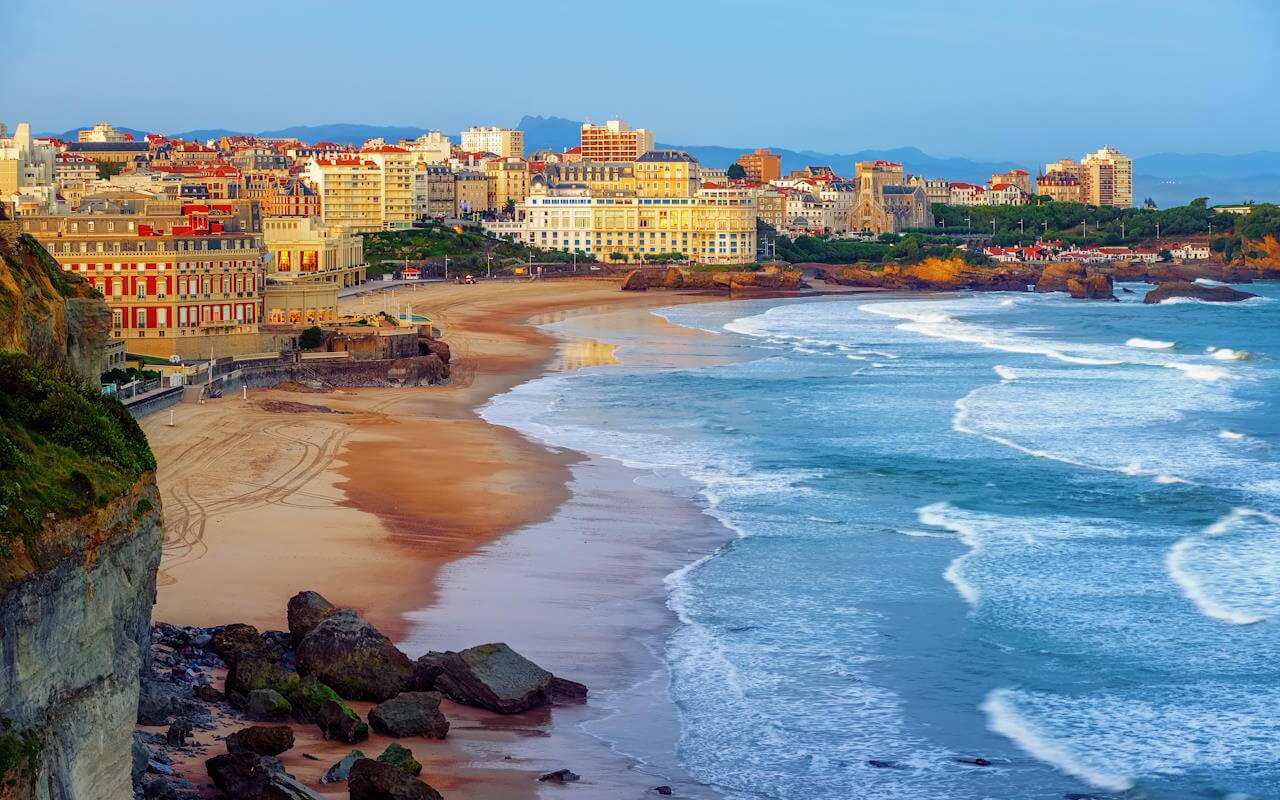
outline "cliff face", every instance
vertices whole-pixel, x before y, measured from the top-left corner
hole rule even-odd
[[[1280,271],[1280,242],[1274,234],[1267,234],[1260,240],[1245,240],[1243,248],[1245,254],[1245,262],[1248,267],[1269,273]],[[1272,273],[1266,277],[1275,277]]]
[[[670,267],[665,270],[647,269],[632,270],[626,277],[622,287],[623,291],[641,291],[651,288],[682,289],[698,289],[718,291],[739,291],[762,290],[784,291],[804,288],[799,270],[782,269],[772,266],[767,266],[757,271],[691,271]]]
[[[149,655],[149,622],[160,555],[161,518],[152,457],[140,428],[116,401],[99,397],[95,386],[109,319],[105,304],[80,280],[48,268],[49,255],[33,240],[17,236],[10,222],[0,227],[0,352],[0,367],[0,722],[0,798],[66,800],[131,797],[132,730],[136,719],[140,675]]]
[[[1007,266],[987,267],[968,265],[961,258],[943,259],[930,257],[911,265],[887,264],[877,270],[859,266],[831,267],[825,270],[825,279],[835,284],[903,290],[926,290],[947,291],[961,289],[996,291],[1027,291],[1027,285],[1035,281],[1034,273],[1024,268]]]

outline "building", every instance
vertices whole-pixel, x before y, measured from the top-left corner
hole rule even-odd
[[[756,201],[748,190],[735,188],[697,189],[691,196],[669,197],[645,197],[636,193],[592,195],[581,185],[545,194],[540,180],[529,198],[517,208],[524,242],[535,247],[568,251],[603,260],[642,263],[646,257],[674,253],[689,261],[712,264],[740,264],[753,262],[756,255]]]
[[[739,157],[735,163],[743,167],[746,179],[758,183],[766,183],[781,178],[781,155],[772,153],[769,149],[756,149],[753,153],[745,154]]]
[[[1020,186],[1010,183],[999,183],[991,186],[984,194],[984,201],[987,205],[1000,206],[1009,206],[1026,205],[1029,201],[1029,196]]]
[[[1096,206],[1132,207],[1133,194],[1132,160],[1110,146],[1105,146],[1097,151],[1084,156],[1081,163],[1082,185],[1082,196],[1085,203]]]
[[[78,130],[77,142],[115,143],[133,140],[131,135],[115,130],[112,124],[105,122],[99,122],[93,128]]]
[[[923,188],[918,186],[887,184],[880,187],[879,191],[860,191],[850,220],[851,229],[875,234],[896,233],[908,228],[930,227],[932,223],[931,206]]]
[[[445,164],[420,164],[414,171],[414,210],[415,218],[421,220],[429,218],[454,216],[456,212],[455,185],[455,175]]]
[[[461,150],[469,152],[491,152],[502,158],[524,158],[524,134],[521,130],[493,127],[473,127],[461,132]]]
[[[583,185],[592,195],[604,192],[634,192],[636,187],[635,170],[635,163],[623,162],[594,162],[581,160],[563,162],[558,164],[546,164],[542,173],[546,185],[552,187],[573,184]]]
[[[263,217],[322,217],[322,205],[320,195],[304,181],[298,177],[286,180],[270,182],[269,186],[259,199]]]
[[[581,130],[581,156],[583,160],[598,161],[634,162],[654,148],[654,139],[652,131],[642,128],[633,128],[624,120],[609,120],[603,125],[583,124]]]
[[[1208,243],[1186,242],[1169,248],[1171,255],[1175,258],[1185,260],[1208,260],[1210,257],[1210,248]]]
[[[166,357],[173,355],[189,358],[229,355],[259,350],[257,328],[262,316],[261,292],[264,282],[262,239],[256,209],[244,204],[189,204],[176,201],[147,201],[141,213],[91,213],[27,217],[21,221],[23,231],[35,236],[64,270],[76,272],[101,291],[111,311],[111,336],[125,340],[129,353]]]
[[[528,164],[522,159],[513,159],[491,160],[485,164],[485,174],[487,186],[487,208],[494,211],[505,212],[509,207],[513,209],[517,203],[521,202],[529,195],[529,175]]]
[[[86,157],[101,163],[117,164],[123,166],[132,166],[140,162],[144,163],[149,160],[151,153],[150,146],[145,142],[122,141],[118,142],[81,142],[71,143],[66,146],[65,152]]]
[[[768,186],[751,187],[747,190],[756,200],[757,219],[771,227],[776,231],[781,231],[785,229],[787,221],[787,196],[783,192]]]
[[[950,182],[945,179],[933,179],[916,176],[910,176],[907,182],[908,186],[918,186],[924,189],[926,195],[931,204],[950,204]]]
[[[1046,173],[1038,176],[1036,181],[1037,191],[1041,195],[1050,197],[1053,201],[1060,202],[1081,203],[1082,199],[1081,180],[1077,171],[1060,170]]]
[[[1008,172],[993,174],[987,185],[993,188],[1001,184],[1011,184],[1021,190],[1025,195],[1030,196],[1034,195],[1034,191],[1029,173],[1027,171],[1019,169],[1015,169]]]
[[[314,158],[306,167],[306,177],[321,198],[321,217],[324,224],[345,227],[357,232],[382,230],[381,173],[379,166],[374,161],[357,154],[340,154],[334,156]]]
[[[345,228],[327,226],[317,217],[278,217],[263,219],[262,232],[267,280],[280,283],[309,282],[333,283],[341,287],[355,286],[365,281],[367,267],[363,255],[363,238]]]
[[[458,216],[490,210],[488,204],[488,180],[484,172],[476,170],[464,169],[454,172],[455,206],[454,215]]]
[[[452,144],[450,138],[437,131],[431,131],[411,141],[402,141],[400,145],[415,155],[417,162],[427,164],[438,164],[447,162],[452,154]]]
[[[950,191],[949,204],[966,206],[983,205],[987,204],[985,187],[963,182],[950,182],[949,187]]]
[[[697,160],[686,152],[674,150],[651,150],[636,158],[634,164],[635,190],[637,195],[647,197],[690,197],[697,191],[700,184],[700,169]]]
[[[882,160],[855,163],[855,182],[858,193],[878,193],[881,188],[888,185],[905,185],[903,168],[901,163]]]
[[[796,234],[827,233],[833,232],[836,225],[835,203],[824,200],[810,192],[793,189],[786,194],[786,230]]]
[[[6,128],[0,124],[0,198],[13,202],[19,194],[41,193],[46,200],[52,200],[55,181],[56,148],[32,137],[29,123],[20,123],[10,137]]]
[[[371,161],[379,167],[379,192],[381,203],[381,227],[385,229],[401,229],[410,227],[414,219],[413,185],[414,155],[403,148],[386,145],[361,150],[360,156]]]

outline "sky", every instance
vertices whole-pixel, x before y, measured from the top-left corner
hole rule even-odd
[[[1016,160],[1074,157],[1108,143],[1134,156],[1165,152],[1237,153],[1280,149],[1280,3],[1269,0],[995,0],[939,1],[773,0],[582,0],[455,2],[380,0],[376,3],[271,0],[199,2],[184,0],[3,0],[5,20],[0,29],[0,121],[29,121],[38,132],[58,132],[102,121],[166,134],[204,127],[255,131],[336,122],[419,126],[455,132],[471,125],[514,125],[525,113],[597,121],[616,117],[653,130],[661,142],[776,147],[846,153],[868,148],[916,146],[933,155]]]

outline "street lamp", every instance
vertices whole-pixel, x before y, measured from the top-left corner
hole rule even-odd
[[[967,233],[971,235],[971,230],[972,226],[971,223],[972,221],[970,216],[965,218],[967,229]]]

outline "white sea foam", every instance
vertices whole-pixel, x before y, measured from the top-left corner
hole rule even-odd
[[[1218,437],[1225,440],[1234,441],[1241,441],[1246,438],[1245,434],[1225,429],[1218,432]]]
[[[1133,779],[1094,768],[1080,761],[1067,745],[1038,730],[1034,723],[1019,712],[1017,705],[1018,693],[1008,689],[998,689],[989,693],[980,708],[987,716],[989,729],[1007,738],[1029,755],[1096,787],[1111,791],[1125,791],[1133,786]]]
[[[1211,382],[1231,377],[1231,373],[1225,369],[1211,365],[1185,362],[1171,362],[1164,365],[1165,367],[1179,370],[1192,379]]]
[[[979,589],[965,578],[964,569],[966,562],[978,555],[982,549],[982,542],[980,532],[971,522],[960,518],[953,506],[945,501],[918,508],[917,515],[921,524],[945,529],[955,533],[961,541],[970,548],[968,552],[952,560],[944,572],[944,578],[953,585],[962,598],[972,607],[976,607],[982,598]]]
[[[1168,577],[1202,613],[1211,618],[1237,625],[1257,624],[1280,610],[1280,554],[1275,551],[1280,541],[1280,518],[1258,510],[1240,507],[1234,509],[1198,534],[1182,538],[1172,546],[1166,556],[1165,564]]]
[[[1173,348],[1176,343],[1171,341],[1154,340],[1137,337],[1134,337],[1127,340],[1125,344],[1130,347],[1154,350],[1165,350]]]
[[[1000,380],[1007,382],[1016,380],[1018,376],[1014,369],[1003,365],[995,365],[993,368],[994,372],[1002,379]]]
[[[1247,351],[1222,348],[1211,347],[1206,350],[1214,359],[1224,361],[1238,361],[1249,360],[1253,355]]]
[[[1211,287],[1225,286],[1226,284],[1222,282],[1206,278],[1197,278],[1194,282],[1202,286]]]
[[[1083,365],[1113,365],[1123,363],[1120,359],[1100,357],[1100,353],[1096,355],[1078,355],[1067,351],[1075,346],[1051,342],[1046,342],[960,320],[924,303],[876,303],[859,306],[860,310],[905,321],[898,329],[922,334],[926,336],[979,345],[985,348],[1014,353],[1038,355],[1067,363]],[[1092,353],[1096,348],[1084,348]]]

